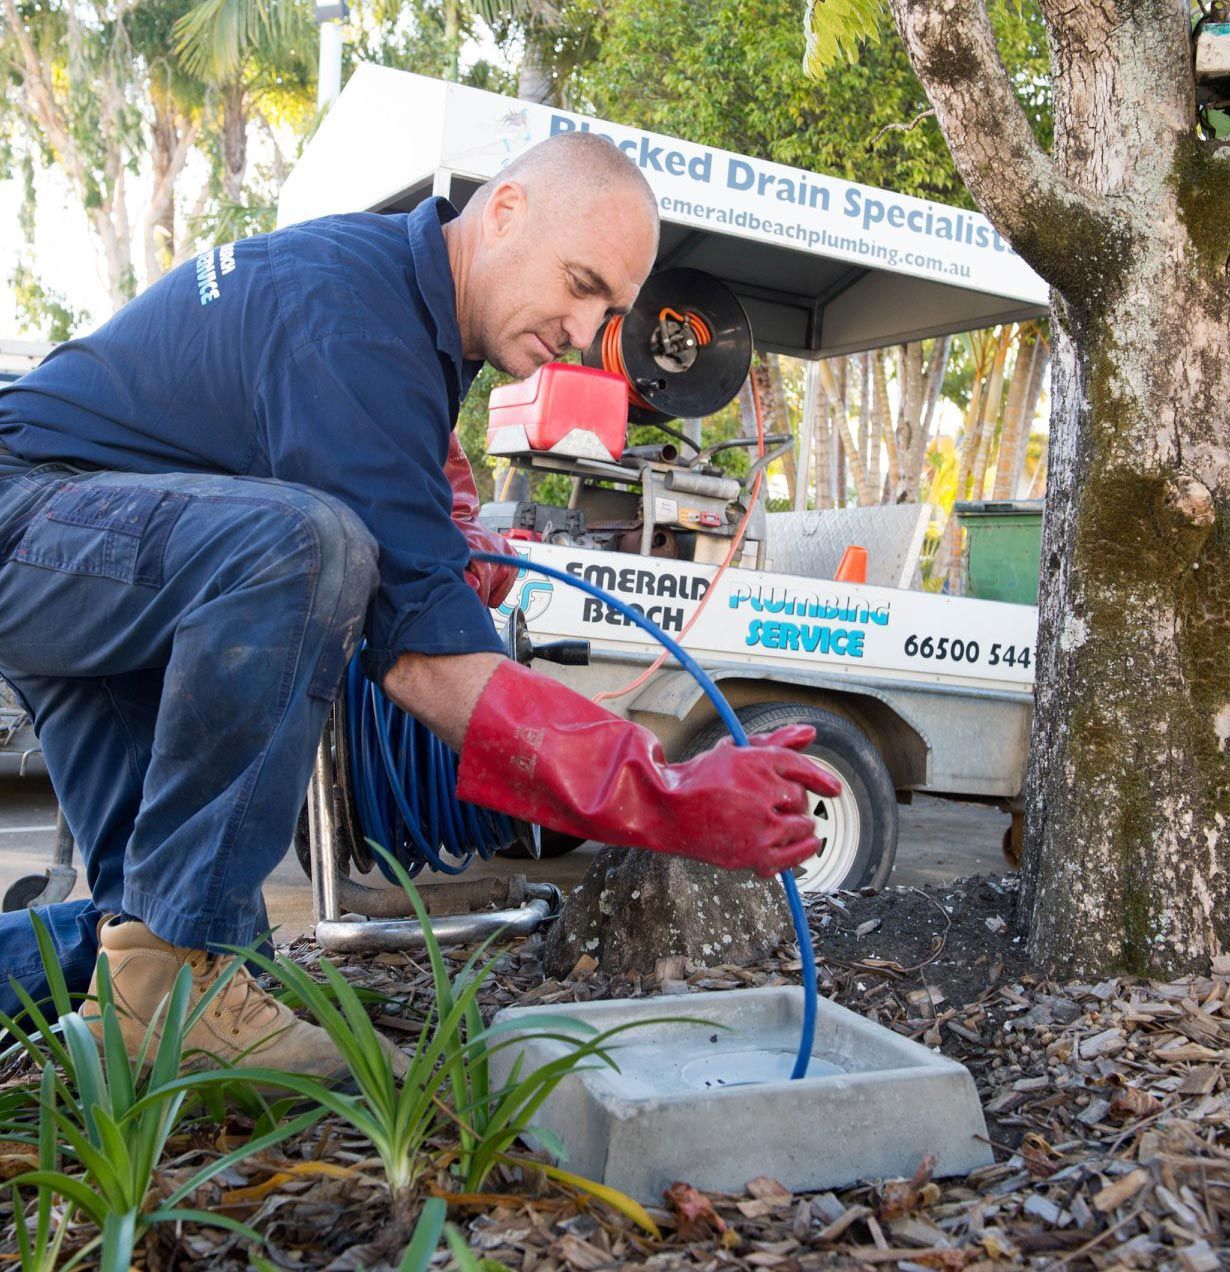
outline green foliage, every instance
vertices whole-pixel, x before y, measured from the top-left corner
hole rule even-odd
[[[476,998],[495,961],[481,962],[496,937],[481,944],[454,978],[450,975],[425,909],[407,872],[376,844],[371,845],[388,862],[405,889],[421,925],[435,992],[434,1004],[417,1041],[406,1075],[399,1079],[356,992],[326,958],[320,964],[331,994],[293,963],[249,955],[292,991],[329,1035],[349,1067],[355,1094],[339,1093],[313,1078],[256,1070],[254,1079],[283,1087],[316,1102],[348,1123],[368,1139],[379,1157],[392,1193],[404,1197],[419,1175],[426,1141],[443,1125],[455,1120],[460,1130],[459,1169],[470,1187],[478,1187],[500,1154],[527,1126],[527,1120],[566,1073],[600,1050],[602,1036],[579,1022],[553,1017],[534,1018],[521,1028],[550,1027],[556,1037],[572,1031],[576,1048],[563,1060],[531,1075],[518,1075],[516,1082],[499,1091],[491,1090],[488,1063],[491,1052],[511,1042],[506,1035],[493,1043],[493,1032],[482,1029]],[[451,1095],[453,1103],[451,1113],[445,1099]]]
[[[98,999],[87,1015],[74,1010],[49,935],[37,913],[30,914],[59,1022],[54,1026],[21,985],[11,981],[25,1010],[19,1020],[0,1013],[0,1029],[15,1041],[7,1054],[22,1050],[41,1070],[38,1104],[39,1167],[11,1180],[14,1191],[29,1186],[39,1193],[34,1237],[25,1236],[31,1258],[46,1259],[58,1248],[67,1217],[52,1240],[48,1230],[50,1197],[59,1196],[97,1225],[100,1235],[77,1252],[64,1266],[73,1267],[97,1249],[102,1272],[127,1272],[134,1248],[151,1224],[184,1220],[224,1227],[259,1241],[259,1235],[235,1220],[182,1207],[180,1203],[200,1186],[241,1159],[308,1129],[323,1113],[318,1108],[279,1125],[204,1167],[151,1205],[151,1188],[168,1138],[181,1121],[189,1095],[235,1082],[234,1070],[206,1069],[181,1078],[185,1038],[240,965],[240,958],[192,1005],[192,969],[182,966],[170,994],[152,1019],[137,1057],[128,1056],[113,996],[105,954],[98,961]],[[0,1128],[10,1138],[30,1143],[29,1124],[19,1114]],[[102,1044],[97,1043],[89,1022],[101,1024]]]
[[[602,32],[600,58],[577,77],[577,94],[601,116],[710,145],[852,180],[858,180],[949,202],[970,203],[933,120],[925,120],[909,132],[893,131],[874,141],[883,126],[910,121],[929,107],[898,39],[884,39],[857,65],[841,64],[822,85],[808,78],[802,64],[805,41],[796,0],[716,0],[704,6],[652,5],[643,0],[612,0]]]
[[[627,1025],[601,1033],[574,1018],[543,1014],[523,1018],[514,1026],[483,1026],[476,998],[495,961],[482,962],[498,934],[478,948],[453,977],[406,871],[384,853],[406,889],[421,923],[435,990],[435,1004],[418,1038],[408,1074],[398,1080],[358,994],[326,959],[323,986],[295,965],[245,949],[194,1005],[191,968],[183,966],[133,1057],[126,1052],[105,955],[98,960],[97,1002],[75,1011],[49,935],[37,914],[31,916],[58,1023],[14,981],[24,1011],[16,1019],[0,1014],[0,1029],[10,1042],[0,1064],[24,1053],[40,1073],[38,1085],[13,1083],[0,1092],[0,1137],[37,1149],[37,1167],[10,1181],[23,1268],[71,1268],[89,1259],[106,1272],[124,1272],[152,1224],[183,1221],[225,1227],[259,1243],[259,1234],[229,1217],[188,1208],[183,1204],[194,1191],[242,1159],[309,1129],[328,1110],[364,1134],[378,1153],[394,1196],[406,1201],[440,1129],[458,1127],[460,1142],[441,1156],[466,1189],[478,1189],[498,1162],[519,1166],[611,1205],[655,1237],[658,1231],[643,1207],[619,1192],[534,1159],[509,1157],[507,1150],[520,1135],[531,1133],[562,1157],[563,1149],[532,1119],[562,1078],[594,1062],[614,1066],[608,1048]],[[246,958],[268,968],[321,1023],[349,1065],[354,1093],[340,1092],[306,1076],[256,1067],[203,1069],[182,1075],[186,1036]],[[253,1137],[239,1148],[205,1165],[164,1195],[153,1187],[169,1137],[195,1106],[216,1120],[235,1102],[254,1115]],[[490,1059],[498,1050],[542,1037],[565,1045],[562,1056],[532,1071],[517,1060],[503,1086],[492,1085]],[[442,1199],[427,1201],[400,1267],[424,1268],[439,1244],[445,1213]],[[60,1262],[66,1231],[78,1215],[94,1223],[99,1233]],[[290,1099],[269,1107],[258,1093],[272,1087],[311,1101],[311,1109],[290,1118]],[[25,1213],[22,1189],[36,1191],[32,1228]],[[447,1232],[459,1267],[473,1266],[458,1248],[451,1228]],[[269,1266],[254,1252],[253,1266]]]
[[[877,40],[865,48],[857,64],[839,60],[818,83],[803,68],[806,37],[797,0],[713,0],[705,5],[661,4],[645,0],[574,0],[565,12],[588,11],[597,33],[598,57],[575,76],[570,92],[575,106],[624,123],[810,170],[967,207],[972,206],[934,119],[926,115],[930,104],[886,15],[877,16]],[[1049,137],[1049,94],[1044,29],[1033,5],[994,0],[990,9],[1002,50],[1035,128]]]
[[[312,5],[303,0],[200,0],[175,23],[175,48],[187,73],[205,82],[227,83],[242,75],[252,58],[285,63],[290,58],[309,58],[314,55],[318,38]]]
[[[865,42],[878,43],[883,10],[880,0],[808,0],[804,17],[804,25],[807,43],[805,64],[809,72],[818,77],[842,61],[857,62],[860,48]]]
[[[272,231],[276,222],[276,206],[271,204],[250,204],[234,203],[220,197],[198,217],[188,220],[190,236],[200,244],[213,245],[229,243],[253,235]]]
[[[76,331],[89,322],[89,310],[73,307],[65,293],[46,287],[27,264],[19,261],[8,280],[16,310],[19,316],[20,329],[54,343],[62,342],[71,338]]]
[[[433,1196],[424,1205],[411,1240],[399,1264],[399,1272],[419,1272],[427,1267],[438,1246],[444,1227],[447,1207],[443,1198]]]

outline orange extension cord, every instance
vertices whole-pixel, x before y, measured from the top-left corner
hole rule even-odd
[[[762,468],[754,479],[747,506],[725,557],[697,608],[676,639],[681,646],[689,632],[702,615],[720,580],[740,549],[749,520],[755,507],[764,473]],[[664,649],[657,659],[637,677],[618,689],[599,693],[591,699],[595,704],[624,696],[640,687],[661,667],[670,653]],[[755,377],[749,373],[757,425],[757,455],[762,458],[765,452],[764,430],[760,400]]]

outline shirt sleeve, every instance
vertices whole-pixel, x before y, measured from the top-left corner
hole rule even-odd
[[[334,335],[303,344],[268,372],[258,392],[258,411],[263,417],[270,473],[277,479],[300,483],[338,497],[360,516],[379,545],[380,584],[368,617],[365,671],[378,685],[401,653],[450,654],[502,651],[490,613],[463,578],[470,550],[451,518],[452,493],[444,472],[453,422],[440,359],[424,332],[421,348],[400,340],[360,334]]]

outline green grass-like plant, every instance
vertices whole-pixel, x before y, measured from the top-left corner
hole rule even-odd
[[[508,1151],[518,1137],[530,1135],[561,1160],[564,1145],[532,1120],[561,1080],[583,1068],[615,1065],[611,1044],[630,1024],[602,1032],[566,1014],[535,1013],[510,1024],[483,1026],[477,996],[496,963],[488,954],[499,933],[482,943],[452,977],[419,893],[402,865],[374,843],[403,886],[420,923],[436,998],[400,1080],[365,1007],[374,995],[351,986],[329,960],[322,959],[323,984],[293,963],[251,949],[235,950],[235,960],[193,1005],[191,969],[183,967],[145,1034],[138,1057],[127,1056],[105,956],[98,961],[98,1003],[75,1011],[46,927],[31,914],[58,1022],[14,982],[24,1012],[14,1019],[0,1014],[0,1028],[12,1039],[0,1062],[23,1050],[41,1074],[40,1082],[0,1092],[0,1133],[37,1148],[38,1167],[11,1181],[22,1267],[70,1269],[90,1257],[105,1272],[125,1272],[137,1244],[154,1223],[185,1220],[226,1228],[259,1243],[259,1234],[236,1220],[183,1206],[194,1191],[233,1164],[307,1129],[330,1112],[366,1137],[380,1159],[392,1197],[394,1224],[404,1224],[429,1148],[442,1130],[455,1128],[459,1143],[436,1160],[449,1162],[464,1189],[478,1192],[498,1163],[538,1171],[567,1187],[587,1191],[656,1235],[653,1221],[639,1204],[615,1190],[534,1159],[512,1157]],[[337,1048],[350,1072],[350,1088],[338,1090],[311,1076],[258,1067],[219,1067],[181,1075],[185,1037],[246,959],[279,980],[286,1000],[307,1008]],[[217,1119],[236,1101],[255,1116],[252,1140],[206,1166],[156,1204],[150,1205],[152,1185],[169,1136],[196,1104]],[[444,1234],[460,1267],[479,1266],[454,1228],[444,1226],[444,1201],[435,1197],[425,1203],[402,1260],[402,1268],[425,1266]],[[502,1086],[493,1086],[490,1062],[498,1050],[547,1039],[563,1045],[564,1054],[528,1072],[519,1056]],[[59,1258],[70,1221],[84,1215],[100,1232],[62,1264]],[[38,1190],[33,1230],[27,1228],[20,1199],[22,1188]],[[57,1195],[68,1203],[55,1224],[51,1204]],[[293,1098],[268,1103],[268,1088],[289,1092]],[[288,1119],[288,1108],[306,1100],[312,1109]],[[90,1030],[91,1021],[101,1027],[101,1045]]]
[[[190,1009],[192,977],[189,967],[180,968],[171,992],[153,1016],[137,1057],[127,1055],[104,954],[98,962],[98,1001],[87,1016],[73,1008],[50,938],[37,913],[31,916],[59,1020],[54,1026],[21,985],[13,985],[25,1009],[20,1021],[0,1013],[0,1026],[16,1041],[6,1054],[20,1048],[41,1068],[36,1141],[23,1137],[20,1118],[10,1121],[5,1129],[38,1146],[38,1167],[11,1180],[17,1203],[21,1187],[33,1187],[39,1195],[33,1236],[25,1228],[19,1203],[14,1210],[24,1266],[54,1266],[64,1237],[68,1216],[50,1234],[50,1200],[58,1195],[97,1225],[100,1233],[61,1266],[70,1268],[96,1253],[101,1272],[127,1272],[136,1243],[154,1223],[186,1220],[226,1228],[259,1242],[260,1234],[228,1217],[183,1207],[180,1203],[200,1186],[238,1161],[305,1130],[323,1115],[319,1108],[276,1125],[238,1149],[206,1165],[154,1206],[148,1203],[157,1167],[170,1134],[182,1120],[186,1100],[213,1087],[233,1086],[240,1071],[220,1068],[180,1076],[185,1036],[228,982],[242,960],[237,959]],[[89,1027],[101,1021],[101,1046]]]
[[[252,1070],[264,1080],[316,1101],[368,1138],[380,1160],[398,1212],[404,1210],[423,1165],[424,1146],[438,1130],[452,1121],[446,1097],[458,1098],[466,1109],[487,1108],[486,1047],[477,1006],[478,992],[495,964],[479,965],[498,933],[477,949],[455,979],[451,979],[427,912],[408,874],[392,856],[373,845],[392,865],[420,921],[432,972],[435,1002],[419,1036],[405,1076],[399,1080],[358,994],[327,958],[319,961],[326,983],[320,984],[301,968],[285,960],[252,954],[253,961],[276,977],[327,1033],[347,1064],[355,1091],[336,1091],[313,1077]],[[463,1129],[462,1160],[468,1162],[482,1146],[481,1135],[472,1138],[468,1127]],[[545,1025],[592,1034],[591,1028],[557,1017],[542,1017]]]
[[[588,1024],[562,1014],[536,1013],[511,1025],[483,1026],[478,1006],[478,992],[495,967],[495,959],[484,961],[499,932],[480,944],[455,976],[451,976],[424,905],[408,873],[394,857],[373,843],[405,890],[419,922],[431,970],[435,1000],[415,1046],[406,1075],[399,1080],[357,993],[327,958],[320,961],[323,985],[295,964],[253,953],[248,956],[279,980],[326,1031],[349,1067],[354,1092],[334,1090],[312,1077],[254,1070],[249,1075],[318,1102],[367,1138],[381,1161],[393,1200],[394,1219],[402,1223],[424,1162],[425,1147],[446,1126],[455,1127],[459,1138],[453,1169],[467,1190],[478,1190],[498,1163],[513,1163],[506,1150],[520,1135],[531,1134],[556,1156],[564,1157],[564,1146],[545,1128],[534,1127],[531,1120],[559,1082],[571,1072],[601,1064],[617,1067],[608,1049],[614,1036],[632,1027],[626,1024],[601,1034]],[[520,1058],[514,1063],[508,1082],[493,1090],[489,1058],[500,1049],[523,1044],[528,1038],[551,1039],[568,1048],[563,1056],[527,1073]],[[580,1177],[557,1172],[562,1182],[589,1190],[651,1231],[654,1225],[638,1202]]]

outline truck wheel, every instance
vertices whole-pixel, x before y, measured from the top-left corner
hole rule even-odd
[[[816,738],[806,752],[819,767],[842,782],[842,793],[833,799],[814,797],[813,816],[822,851],[794,869],[801,892],[824,892],[865,887],[882,888],[888,880],[895,855],[898,831],[897,805],[893,783],[884,761],[871,739],[851,721],[821,708],[791,703],[764,703],[741,708],[736,713],[749,734],[769,732],[794,722],[815,727]],[[719,721],[699,733],[685,748],[689,757],[709,748],[729,733]]]

